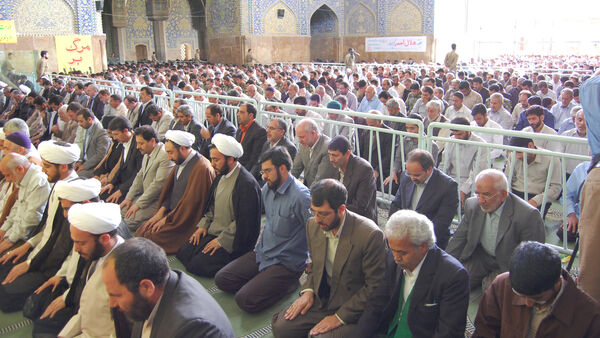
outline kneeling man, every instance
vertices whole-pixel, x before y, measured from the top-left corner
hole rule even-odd
[[[232,260],[254,249],[260,231],[261,215],[261,204],[260,189],[255,179],[237,160],[243,153],[243,148],[233,137],[222,134],[216,134],[212,139],[212,143],[209,147],[212,167],[218,175],[212,184],[202,218],[198,224],[198,229],[193,233],[188,242],[178,251],[177,255],[188,271],[199,276],[212,277],[223,267]]]
[[[235,300],[242,309],[248,312],[258,312],[273,305],[289,292],[293,291],[299,286],[298,279],[304,270],[308,256],[306,240],[305,224],[309,217],[310,191],[289,172],[293,160],[284,146],[277,146],[266,151],[261,158],[262,175],[266,183],[262,189],[262,197],[266,214],[265,227],[255,249],[230,263],[218,272],[215,278],[215,284],[223,291],[236,293]]]

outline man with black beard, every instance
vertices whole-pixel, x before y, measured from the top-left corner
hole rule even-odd
[[[212,143],[209,147],[211,164],[218,176],[212,183],[204,211],[203,216],[197,224],[197,230],[189,237],[189,241],[178,251],[177,257],[190,273],[206,277],[212,277],[222,268],[233,260],[254,249],[260,230],[262,205],[261,204],[260,188],[254,177],[237,161],[243,155],[243,147],[233,137],[223,134],[216,134],[212,139]]]
[[[95,337],[115,335],[115,325],[112,318],[119,318],[111,313],[108,303],[108,295],[102,286],[101,267],[108,254],[116,247],[124,242],[123,238],[116,233],[121,220],[119,205],[109,203],[91,202],[93,203],[75,204],[69,207],[68,218],[74,251],[70,258],[71,263],[78,257],[74,276],[69,288],[64,294],[54,299],[38,319],[36,314],[31,315],[35,318],[34,325],[34,336],[51,334],[55,336],[66,337],[82,336]],[[58,283],[54,284],[54,277],[36,291],[36,295],[49,286],[57,287]]]
[[[170,270],[166,255],[160,247],[145,238],[135,238],[127,241],[122,245],[116,248],[106,261],[102,270],[102,276],[111,308],[124,313],[130,320],[134,321],[131,337],[213,337],[234,338],[234,332],[226,315],[220,306],[208,293],[201,284],[183,272]]]
[[[235,300],[242,309],[248,312],[258,312],[273,305],[290,292],[295,291],[299,284],[298,279],[304,270],[308,256],[305,229],[305,224],[309,217],[310,199],[310,190],[289,173],[293,160],[284,146],[277,146],[267,150],[260,158],[262,176],[265,182],[261,193],[266,216],[264,229],[255,249],[231,262],[218,272],[215,277],[215,283],[221,290],[235,294]]]
[[[385,242],[382,232],[373,221],[346,209],[347,191],[343,184],[337,180],[325,179],[311,185],[311,209],[313,215],[306,224],[306,236],[312,262],[307,274],[307,278],[301,289],[301,296],[290,306],[275,314],[272,320],[273,333],[275,337],[305,337],[325,334],[329,337],[345,337],[350,335],[356,327],[357,322],[376,289],[383,281],[385,266]]]

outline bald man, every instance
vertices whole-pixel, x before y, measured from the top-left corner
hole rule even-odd
[[[361,101],[359,106],[357,110],[360,112],[366,113],[372,110],[376,110],[381,112],[383,109],[383,103],[378,99],[377,94],[376,88],[373,86],[368,86],[365,91],[365,95]]]
[[[50,191],[50,187],[46,176],[42,171],[40,167],[29,162],[26,157],[13,153],[7,153],[0,162],[0,171],[4,176],[6,180],[13,183],[19,189],[17,198],[8,216],[0,229],[0,254],[14,246],[17,242],[26,240],[30,237],[31,233],[40,222],[43,214]]]
[[[544,244],[545,236],[544,224],[539,211],[509,191],[506,177],[501,171],[494,169],[487,169],[480,172],[476,178],[475,196],[466,200],[463,217],[458,229],[450,240],[446,251],[458,259],[469,270],[471,290],[481,287],[485,290],[497,275],[508,270],[511,256],[514,249],[523,241],[537,241]]]
[[[311,119],[303,119],[296,125],[296,132],[300,145],[300,149],[294,161],[291,172],[294,177],[299,178],[302,173],[304,173],[304,184],[309,188],[312,183],[325,178],[332,178],[337,176],[336,170],[329,161],[328,146],[330,138],[322,134],[319,127],[315,121]]]

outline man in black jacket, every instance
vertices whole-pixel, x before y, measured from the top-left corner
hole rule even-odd
[[[217,133],[212,139],[212,143],[210,147],[210,157],[212,166],[217,174],[217,178],[213,181],[203,216],[198,225],[198,230],[191,236],[189,241],[178,251],[177,256],[189,272],[201,276],[212,277],[223,267],[234,259],[254,249],[260,230],[262,205],[260,188],[254,177],[236,160],[243,155],[243,148],[233,137]]]
[[[216,134],[222,134],[231,136],[235,138],[236,132],[236,128],[231,122],[226,119],[222,108],[217,104],[210,104],[206,109],[205,114],[206,120],[209,125],[208,129],[204,129],[201,133],[202,137],[206,140],[200,152],[204,157],[210,158],[209,147],[211,143],[212,137]]]
[[[450,237],[449,227],[457,211],[458,205],[458,185],[453,179],[438,169],[434,167],[434,160],[431,154],[425,150],[416,149],[407,154],[406,169],[400,178],[398,191],[390,207],[390,216],[400,209],[409,209],[414,210],[424,215],[433,223],[438,247],[445,249]]]
[[[127,194],[138,171],[140,171],[143,155],[137,148],[137,143],[130,122],[125,118],[121,116],[116,116],[110,122],[109,127],[115,140],[123,145],[119,163],[119,167],[109,184],[104,186],[99,197],[109,203],[121,203]]]
[[[390,337],[400,336],[425,337],[464,337],[469,299],[469,289],[468,272],[458,261],[435,245],[435,236],[432,223],[423,215],[411,210],[401,210],[391,216],[386,225],[385,232],[389,247],[386,263],[386,273],[385,277],[364,311],[352,336],[362,338],[375,336],[380,332]]]
[[[267,139],[266,130],[255,121],[257,110],[255,106],[249,102],[245,104],[241,105],[237,113],[239,128],[236,132],[235,138],[242,146],[243,150],[243,154],[239,159],[239,163],[245,167],[249,171],[253,173],[259,171],[258,166],[258,161],[261,154],[262,147],[266,140]]]

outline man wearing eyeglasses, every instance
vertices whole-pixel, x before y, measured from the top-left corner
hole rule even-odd
[[[431,153],[425,150],[415,149],[407,154],[405,171],[400,175],[398,191],[390,207],[389,217],[397,211],[403,209],[414,210],[424,215],[433,223],[437,246],[443,249],[447,246],[450,235],[449,229],[452,221],[457,212],[458,202],[458,185],[456,181],[437,168],[435,168],[435,160]]]
[[[309,251],[312,261],[306,281],[302,286],[300,296],[292,305],[273,316],[272,325],[274,337],[305,337],[309,336],[348,337],[355,330],[357,322],[375,291],[382,282],[385,271],[385,243],[382,232],[373,221],[358,215],[346,209],[347,191],[342,183],[333,179],[324,179],[317,182],[311,186],[311,212],[314,216],[306,223],[306,234]]]
[[[600,305],[587,294],[579,289],[569,273],[561,268],[561,260],[557,251],[538,242],[526,242],[517,247],[510,262],[509,271],[498,276],[482,297],[474,323],[475,331],[472,337],[600,337]]]
[[[464,214],[458,229],[450,240],[446,251],[458,259],[465,267],[469,271],[471,290],[481,287],[485,290],[497,275],[508,270],[512,252],[522,241],[536,241],[544,244],[545,234],[544,224],[540,212],[528,203],[508,191],[508,183],[506,177],[501,171],[494,169],[485,169],[478,174],[475,181],[475,196],[466,200]]]

